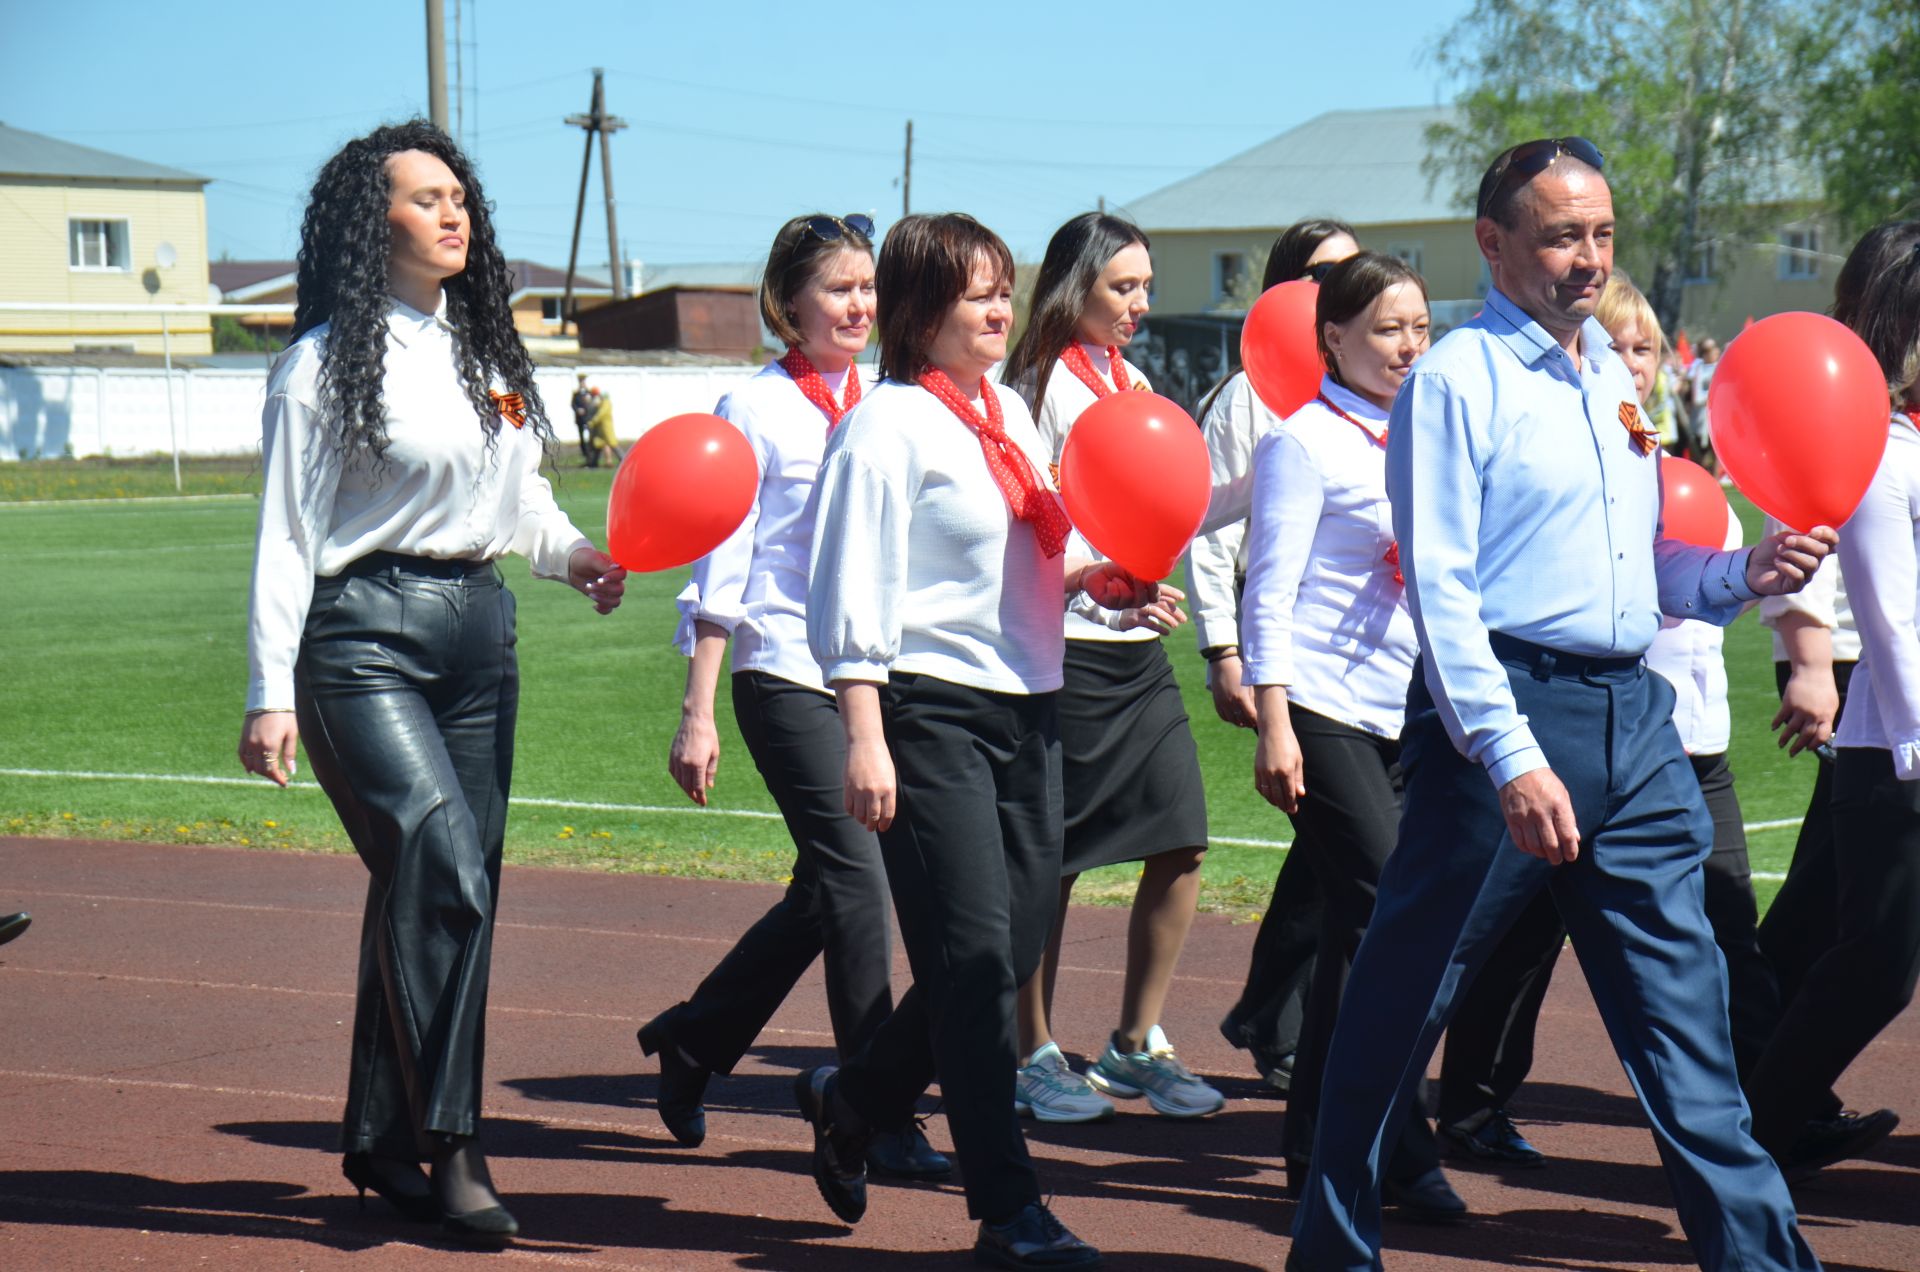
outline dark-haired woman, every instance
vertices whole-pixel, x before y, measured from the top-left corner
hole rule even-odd
[[[1920,624],[1920,300],[1920,220],[1877,226],[1856,245],[1841,273],[1833,315],[1857,333],[1874,353],[1887,383],[1891,408],[1887,448],[1864,498],[1841,532],[1841,559],[1862,650],[1848,688],[1848,708],[1834,736],[1832,871],[1835,885],[1833,943],[1798,978],[1797,990],[1747,1083],[1755,1139],[1772,1153],[1791,1181],[1866,1150],[1895,1128],[1899,1118],[1886,1109],[1859,1119],[1833,1115],[1832,1087],[1857,1056],[1911,1002],[1920,972]]]
[[[827,1002],[838,1052],[844,1058],[856,1052],[892,1010],[887,885],[877,839],[844,808],[845,747],[835,703],[806,644],[806,596],[814,523],[811,498],[828,437],[863,393],[856,358],[867,346],[876,310],[870,219],[818,214],[793,218],[775,235],[760,289],[761,318],[788,349],[716,407],[748,437],[761,474],[753,506],[735,534],[696,565],[678,604],[683,617],[675,642],[690,657],[680,723],[671,745],[668,771],[694,802],[704,805],[717,776],[720,751],[712,704],[731,638],[733,711],[754,762],[781,810],[797,849],[790,886],[782,899],[749,929],[689,998],[652,1019],[637,1035],[646,1054],[661,1054],[659,1114],[679,1143],[693,1146],[705,1139],[703,1094],[711,1074],[729,1074],[816,957],[825,953]],[[877,1173],[913,1178],[945,1178],[951,1167],[911,1122],[876,1138],[867,1158]]]
[[[484,1021],[518,694],[513,601],[494,562],[509,551],[527,556],[537,577],[564,579],[607,614],[621,601],[624,574],[561,513],[539,469],[553,437],[508,305],[512,279],[494,239],[487,205],[468,162],[441,130],[416,120],[351,141],[321,169],[303,221],[294,340],[271,374],[263,423],[264,480],[250,610],[250,682],[239,756],[244,766],[285,786],[299,740],[369,872],[343,1141],[347,1179],[467,1242],[498,1245],[518,1229],[494,1191],[478,1144]]]
[[[968,216],[904,217],[889,233],[878,262],[882,379],[831,436],[821,474],[807,613],[809,644],[838,700],[846,737],[845,796],[852,817],[877,831],[915,982],[877,1033],[839,1069],[811,1069],[796,1080],[796,1098],[814,1129],[813,1175],[824,1199],[840,1218],[853,1223],[866,1209],[864,1147],[873,1129],[900,1124],[936,1073],[972,1216],[980,1220],[976,1257],[1003,1267],[1092,1267],[1100,1258],[1047,1211],[1014,1109],[1015,989],[1037,968],[1055,905],[1061,858],[1061,763],[1055,697],[1060,686],[1065,598],[1082,589],[1116,608],[1152,603],[1155,593],[1110,565],[1067,560],[1070,525],[1047,476],[1047,456],[1024,402],[986,376],[1005,357],[1015,270],[1006,244]]]
[[[1042,1121],[1083,1122],[1112,1116],[1110,1097],[1145,1098],[1157,1113],[1177,1118],[1206,1117],[1224,1106],[1224,1096],[1181,1064],[1158,1021],[1194,914],[1207,835],[1204,788],[1186,711],[1160,638],[1186,620],[1170,587],[1155,606],[1113,612],[1084,601],[1065,617],[1064,685],[1059,700],[1065,800],[1065,846],[1056,913],[1041,970],[1020,988],[1020,1069],[1016,1085],[1018,1108]],[[1151,386],[1121,355],[1148,309],[1152,267],[1146,235],[1124,219],[1088,212],[1067,222],[1052,237],[1036,280],[1030,319],[1001,373],[1029,405],[1051,460],[1057,466],[1074,421],[1101,398]],[[1072,1071],[1050,1032],[1051,1007],[1070,892],[1083,870],[1130,861],[1143,862],[1130,919],[1127,964],[1117,1027],[1085,1077]]]
[[[1244,989],[1220,1029],[1230,1043],[1249,1052],[1264,1080],[1279,1091],[1288,1092],[1320,923],[1319,894],[1300,852],[1290,852],[1280,869],[1253,944]],[[1207,684],[1220,720],[1240,728],[1256,728],[1257,708],[1252,690],[1244,684],[1239,631],[1240,598],[1247,558],[1246,521],[1241,519],[1195,538],[1188,555],[1188,584],[1200,651],[1207,664]],[[1216,487],[1244,477],[1251,469],[1255,443],[1280,421],[1256,396],[1243,370],[1216,387],[1202,403],[1200,415]],[[1261,290],[1298,279],[1321,280],[1334,264],[1361,250],[1352,226],[1333,218],[1309,218],[1290,225],[1271,244]]]
[[[1424,283],[1410,267],[1392,257],[1366,252],[1336,264],[1321,283],[1315,325],[1326,370],[1316,398],[1258,441],[1254,459],[1254,491],[1242,628],[1247,683],[1256,687],[1259,723],[1254,772],[1258,792],[1288,814],[1298,831],[1294,848],[1311,868],[1323,899],[1324,915],[1284,1130],[1290,1186],[1299,1186],[1311,1155],[1324,1064],[1347,974],[1372,913],[1380,871],[1395,842],[1400,805],[1399,736],[1418,646],[1399,571],[1385,482],[1387,415],[1395,394],[1428,342],[1429,315]],[[1411,1112],[1388,1170],[1387,1198],[1413,1217],[1445,1221],[1466,1213],[1438,1165],[1437,1144],[1422,1114]]]

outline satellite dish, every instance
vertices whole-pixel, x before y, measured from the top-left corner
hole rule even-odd
[[[178,255],[174,246],[169,242],[163,241],[156,246],[155,259],[160,269],[170,269],[177,263]]]

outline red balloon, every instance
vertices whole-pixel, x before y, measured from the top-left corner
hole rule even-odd
[[[1241,362],[1257,396],[1275,415],[1285,419],[1314,398],[1324,373],[1315,330],[1318,283],[1303,279],[1280,283],[1263,294],[1251,308],[1244,323],[1241,340]]]
[[[1729,343],[1710,385],[1709,406],[1712,445],[1733,481],[1758,506],[1790,527],[1805,531],[1817,525],[1840,526],[1852,515],[1877,469],[1888,438],[1889,400],[1885,377],[1871,351],[1855,333],[1830,317],[1791,311],[1759,320]]]
[[[1093,547],[1143,581],[1167,578],[1205,517],[1211,492],[1211,470],[1204,438],[1191,417],[1173,401],[1153,393],[1130,391],[1111,394],[1084,411],[1074,422],[1063,448],[1060,466],[1060,492],[1071,520]]]
[[[1725,546],[1729,528],[1729,505],[1718,480],[1692,460],[1664,454],[1661,461],[1661,478],[1663,491],[1662,528],[1665,537],[1717,550]]]
[[[736,427],[718,415],[693,413],[671,417],[646,432],[629,449],[615,477],[608,502],[607,553],[630,571],[656,571],[684,565],[711,552],[741,525],[751,507],[760,474],[752,447]]]

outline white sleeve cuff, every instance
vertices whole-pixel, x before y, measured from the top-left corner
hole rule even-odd
[[[1894,741],[1889,748],[1896,777],[1902,781],[1920,780],[1920,734]]]
[[[850,660],[838,660],[821,664],[824,682],[830,686],[837,681],[853,681],[865,683],[884,684],[889,681],[889,665],[881,662],[854,659]]]

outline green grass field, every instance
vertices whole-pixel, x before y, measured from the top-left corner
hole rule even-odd
[[[255,509],[258,474],[242,460],[189,463],[185,498],[82,503],[172,492],[167,463],[45,461],[0,466],[0,833],[347,851],[328,802],[306,778],[286,792],[243,774],[234,758],[245,682],[245,617]],[[634,577],[622,609],[603,619],[569,588],[532,580],[520,560],[503,566],[519,600],[523,689],[508,860],[651,873],[784,880],[792,849],[720,695],[721,765],[713,812],[697,811],[665,774],[684,673],[684,661],[669,645],[682,573]],[[1732,758],[1748,823],[1798,819],[1814,774],[1812,756],[1788,762],[1765,731],[1775,704],[1768,634],[1748,615],[1728,632],[1735,734]],[[1184,629],[1169,642],[1200,746],[1213,834],[1223,840],[1287,841],[1288,822],[1251,789],[1252,736],[1215,719],[1192,637]],[[1219,842],[1208,852],[1204,906],[1248,916],[1263,907],[1281,856],[1278,847]],[[585,533],[602,538],[609,473],[568,467],[557,484],[561,501]],[[1784,873],[1795,831],[1788,827],[1750,834],[1755,872]],[[1091,873],[1078,894],[1091,902],[1130,899],[1134,866]],[[1740,500],[1750,539],[1759,531],[1759,514]],[[1778,884],[1759,882],[1763,905]]]

